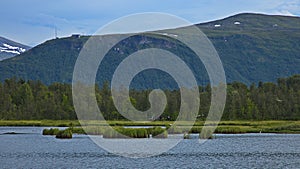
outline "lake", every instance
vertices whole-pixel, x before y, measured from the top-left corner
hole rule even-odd
[[[99,147],[86,135],[74,135],[73,139],[63,140],[57,139],[53,136],[42,136],[43,127],[0,127],[0,168],[157,168],[252,168],[299,168],[300,164],[300,134],[294,134],[218,134],[216,139],[209,140],[200,145],[197,139],[184,140],[167,152],[157,156],[135,159],[118,156],[108,152]],[[8,132],[24,133],[22,134],[2,134]]]

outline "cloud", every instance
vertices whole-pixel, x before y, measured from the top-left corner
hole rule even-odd
[[[287,10],[279,10],[274,12],[271,14],[279,15],[292,16],[297,16],[293,14]]]
[[[24,19],[22,22],[25,26],[30,27],[37,29],[48,29],[51,36],[55,29],[57,30],[58,36],[68,36],[73,33],[90,34],[94,32],[96,30],[89,28],[91,27],[95,27],[95,25],[93,25],[94,20],[78,20],[65,19],[67,18],[53,16],[48,14],[41,13],[36,16],[29,18]]]
[[[34,17],[25,19],[22,23],[25,24],[33,26],[44,27],[53,29],[54,28],[61,25],[70,24],[68,20],[63,18],[53,16],[41,13]]]
[[[279,14],[292,16],[299,15],[300,13],[300,0],[286,0],[281,3],[281,4],[276,7],[275,6],[274,12],[275,14]]]

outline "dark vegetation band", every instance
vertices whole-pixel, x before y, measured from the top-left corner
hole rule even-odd
[[[265,83],[261,82],[257,85],[253,84],[249,86],[239,82],[234,82],[227,85],[227,100],[222,120],[300,120],[300,75],[295,75],[290,77],[277,79],[277,83]],[[0,120],[41,120],[45,119],[58,120],[73,120],[77,119],[72,100],[72,87],[70,84],[54,83],[48,86],[39,81],[25,81],[21,79],[12,78],[0,83]],[[126,120],[116,109],[113,102],[110,89],[107,81],[101,88],[95,85],[96,98],[100,109],[103,115],[106,120]],[[163,114],[156,120],[176,120],[180,107],[180,90],[164,90],[167,97],[167,105]],[[139,110],[144,111],[150,108],[148,97],[151,90],[130,90],[131,103]],[[200,107],[197,119],[204,120],[208,113],[210,105],[211,88],[209,84],[206,86],[199,86],[200,96]]]

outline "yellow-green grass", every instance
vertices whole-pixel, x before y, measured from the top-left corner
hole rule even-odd
[[[64,130],[57,131],[59,132],[56,134],[56,138],[63,139],[70,139],[74,136],[72,136],[72,131],[68,129]]]
[[[63,139],[68,139],[72,138],[73,128],[74,127],[69,127],[71,128],[68,128],[64,130],[60,130],[57,128],[44,129],[42,133],[44,135],[55,135],[57,139],[58,138]]]
[[[172,121],[161,121],[143,122],[139,122],[123,121],[121,120],[117,121],[111,120],[113,121],[102,121],[90,120],[80,121],[80,124],[78,120],[0,120],[0,126],[55,126],[60,127],[77,126],[103,126],[107,125],[114,126],[170,126],[168,125],[175,123]],[[189,125],[192,123],[190,122],[180,122],[180,125],[185,126],[185,125]],[[203,125],[203,121],[200,121],[195,123],[195,125]]]
[[[258,132],[267,133],[300,133],[300,121],[280,121],[271,120],[267,121],[223,121],[219,122],[218,126],[215,131],[215,133],[260,133]],[[169,121],[164,121],[142,122],[120,121],[82,121],[82,127],[90,134],[103,134],[104,130],[96,126],[105,126],[108,124],[114,127],[125,126],[165,126],[168,128],[175,122]],[[0,126],[52,126],[63,127],[80,126],[80,123],[76,120],[0,120]],[[169,134],[183,133],[187,132],[192,133],[199,133],[203,127],[204,121],[196,121],[191,130],[187,131],[188,126],[191,123],[185,122],[181,122],[177,123],[176,127],[169,128]]]
[[[149,133],[147,129],[143,128],[128,128],[118,127],[114,127],[114,129],[111,128],[106,130],[103,134],[103,138],[149,138]]]
[[[80,126],[79,122],[76,120],[0,120],[0,126],[52,126],[61,127],[76,126]]]
[[[56,135],[60,130],[57,128],[51,128],[49,129],[44,129],[42,133],[44,135]]]

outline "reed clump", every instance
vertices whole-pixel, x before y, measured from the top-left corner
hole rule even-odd
[[[151,133],[153,138],[167,138],[168,136],[168,132],[164,129],[160,127],[154,127],[153,129],[152,127]]]
[[[215,132],[215,133],[226,134],[238,134],[247,133],[247,131],[239,127],[217,127],[216,131]]]
[[[42,133],[44,135],[56,135],[59,131],[59,129],[57,128],[52,128],[48,129],[44,129]]]
[[[113,128],[107,129],[106,130],[103,134],[103,138],[149,138],[149,133],[147,129],[143,128],[130,128],[117,127]]]
[[[60,130],[56,135],[56,138],[63,139],[71,139],[72,137],[72,130],[68,129],[64,130]]]
[[[167,138],[168,136],[168,134],[166,130],[160,127],[146,128],[127,128],[119,127],[116,127],[107,129],[103,132],[103,138],[150,138],[150,136],[151,134],[153,138]]]

